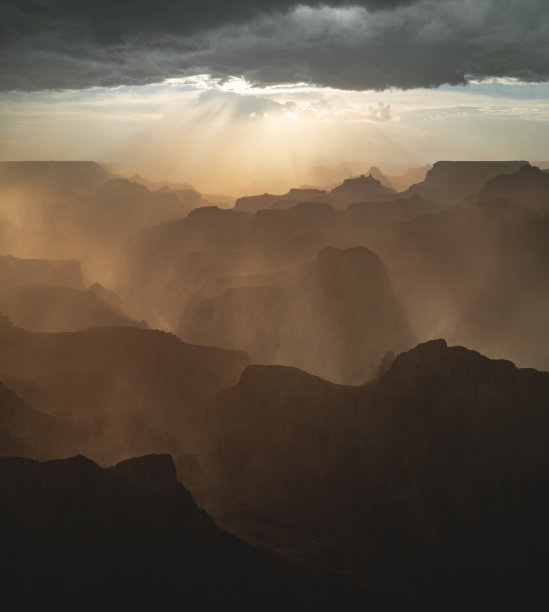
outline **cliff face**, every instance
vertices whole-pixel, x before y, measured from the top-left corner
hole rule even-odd
[[[273,584],[284,585],[294,580],[293,572],[266,553],[256,550],[217,528],[210,516],[196,506],[189,492],[176,480],[174,463],[168,455],[154,455],[129,460],[105,470],[83,456],[43,463],[21,458],[0,458],[0,490],[2,494],[0,509],[0,533],[3,561],[3,597],[15,596],[24,608],[28,603],[66,605],[82,608],[100,599],[104,607],[119,606],[143,609],[149,604],[178,606],[198,595],[222,598],[232,594]]]

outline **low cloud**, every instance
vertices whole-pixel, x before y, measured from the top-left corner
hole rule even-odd
[[[389,104],[385,104],[380,102],[377,107],[371,106],[368,107],[368,115],[371,120],[376,121],[382,122],[387,121],[391,119],[391,109]]]
[[[240,118],[252,118],[252,119],[270,116],[282,115],[286,113],[295,111],[296,107],[293,102],[280,103],[269,98],[252,95],[241,95],[231,92],[225,92],[214,89],[206,89],[198,97],[198,103],[205,113],[216,115],[221,111],[231,116],[235,119]]]
[[[393,119],[390,105],[381,102],[374,106],[369,106],[365,109],[355,107],[348,105],[341,97],[335,96],[328,99],[325,99],[310,103],[301,108],[296,108],[293,114],[297,119],[309,121],[343,121],[347,122],[360,121],[387,122]]]

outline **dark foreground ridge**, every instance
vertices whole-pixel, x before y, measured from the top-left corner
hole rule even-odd
[[[490,360],[477,353],[436,339],[398,356],[378,380],[359,387],[336,385],[293,368],[254,365],[245,370],[238,384],[218,394],[211,405],[209,466],[250,517],[259,509],[270,522],[309,536],[330,555],[319,570],[298,569],[218,528],[209,514],[199,508],[186,488],[178,482],[172,457],[162,454],[125,460],[106,470],[83,456],[44,462],[14,457],[0,458],[0,535],[4,565],[5,598],[16,594],[24,604],[68,604],[79,610],[93,602],[91,609],[166,609],[206,600],[284,605],[284,609],[301,609],[305,600],[321,609],[344,609],[354,596],[375,609],[439,610],[486,609],[530,609],[545,597],[547,531],[549,455],[546,446],[549,428],[549,373],[517,369],[511,362]],[[353,557],[353,571],[342,575],[337,560]],[[238,535],[238,524],[224,526]]]
[[[212,444],[208,463],[250,510],[268,509],[270,522],[285,525],[336,551],[333,560],[352,553],[365,581],[377,592],[421,593],[438,597],[438,609],[470,609],[483,601],[478,609],[517,609],[508,602],[522,602],[525,609],[545,595],[547,564],[549,493],[546,485],[549,474],[549,373],[517,368],[506,360],[493,360],[460,346],[449,347],[444,340],[432,340],[399,355],[377,380],[358,387],[335,385],[292,368],[249,366],[237,385],[218,394],[211,415]],[[236,520],[232,529],[244,537],[249,526]]]
[[[190,493],[176,480],[174,463],[169,455],[151,455],[124,461],[106,470],[83,456],[40,463],[30,459],[11,457],[0,458],[0,539],[2,543],[4,602],[11,593],[25,606],[28,598],[44,607],[70,602],[77,609],[85,608],[97,596],[102,602],[101,609],[153,609],[169,604],[180,606],[194,595],[210,598],[236,598],[256,589],[274,589],[275,585],[287,587],[298,580],[298,571],[272,558],[271,554],[255,549],[218,528],[210,516],[196,505]],[[144,605],[150,597],[156,603],[154,608]],[[117,602],[123,602],[123,608],[116,608]]]

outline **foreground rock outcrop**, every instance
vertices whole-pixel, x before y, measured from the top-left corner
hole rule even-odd
[[[253,548],[219,529],[208,514],[196,506],[191,495],[176,479],[173,461],[169,455],[153,455],[125,461],[106,470],[83,456],[41,463],[18,457],[0,458],[0,539],[2,543],[4,601],[13,596],[20,606],[59,607],[70,603],[76,610],[98,605],[104,609],[150,609],[194,602],[196,597],[222,600],[247,596],[254,589],[267,589],[296,583],[300,574],[266,553]]]

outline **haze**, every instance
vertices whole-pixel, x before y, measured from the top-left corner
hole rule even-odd
[[[333,609],[466,610],[547,609],[549,433],[549,11],[545,0],[328,0],[244,0],[118,1],[0,0],[0,538],[4,562],[0,608],[16,598],[22,609],[182,609],[198,605]]]

